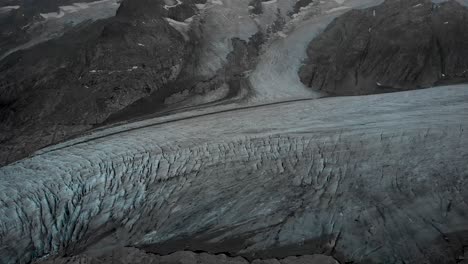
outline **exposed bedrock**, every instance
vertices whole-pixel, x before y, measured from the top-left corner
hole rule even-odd
[[[164,5],[164,1],[130,0],[122,3],[115,17],[94,22],[87,22],[73,28],[60,37],[37,45],[29,49],[15,52],[0,61],[0,143],[0,165],[17,160],[46,145],[51,144],[100,124],[110,116],[136,101],[153,93],[159,93],[159,99],[154,104],[162,104],[166,96],[174,91],[167,84],[176,79],[190,56],[193,46],[185,40],[183,35],[170,25],[166,19],[169,12]],[[184,1],[191,11],[196,6],[190,1]]]
[[[18,50],[26,49],[35,45],[53,38],[57,38],[72,27],[86,21],[93,20],[103,19],[114,16],[116,10],[119,6],[120,0],[85,0],[78,3],[74,0],[28,0],[8,1],[9,0],[0,2],[0,60],[4,58],[8,55]],[[6,5],[2,9],[1,5]]]
[[[467,87],[459,86],[365,97],[334,98],[273,105],[202,116],[157,125],[157,119],[143,122],[139,128],[129,126],[85,138],[42,151],[34,156],[0,169],[0,263],[24,263],[43,256],[93,254],[120,246],[136,247],[151,253],[166,254],[181,250],[202,251],[240,256],[250,260],[261,258],[281,258],[292,255],[328,254],[343,262],[368,263],[455,263],[462,258],[467,245],[468,193],[468,92]]]
[[[25,157],[40,148],[82,133],[94,127],[157,112],[167,108],[188,107],[248,95],[249,85],[246,73],[254,67],[259,55],[260,45],[264,42],[262,34],[255,34],[257,27],[249,18],[241,24],[233,23],[232,18],[242,21],[240,14],[248,16],[248,2],[228,1],[223,6],[216,3],[207,3],[203,0],[170,1],[124,0],[114,17],[93,22],[87,22],[71,28],[62,36],[11,54],[0,61],[0,154],[0,165],[4,165]]]
[[[108,252],[102,256],[96,256],[82,255],[70,257],[47,259],[49,260],[35,262],[35,264],[92,264],[96,263],[103,264],[112,264],[116,263],[123,264],[339,264],[336,260],[329,256],[321,255],[316,255],[292,256],[281,259],[266,259],[264,260],[258,259],[250,261],[240,256],[234,257],[230,257],[225,254],[209,254],[205,252],[201,253],[196,253],[188,251],[179,251],[165,256],[161,256],[149,253],[133,248],[119,248],[112,251]]]
[[[302,82],[308,86],[336,95],[347,95],[368,94],[430,87],[443,84],[464,82],[468,81],[468,29],[468,8],[456,1],[452,1],[436,4],[429,0],[387,0],[383,5],[362,10],[352,10],[332,22],[324,32],[311,42],[307,50],[308,58],[299,72]]]

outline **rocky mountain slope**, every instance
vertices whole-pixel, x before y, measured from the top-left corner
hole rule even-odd
[[[104,0],[94,1],[90,0],[77,2],[68,0],[46,1],[41,0],[17,1],[0,1],[0,57],[2,59],[13,52],[31,47],[37,44],[59,36],[74,26],[89,20],[94,20],[103,19],[114,16],[120,0]]]
[[[468,8],[455,1],[435,3],[429,0],[422,1],[418,0],[403,1],[387,1],[382,5],[362,10],[353,10],[340,17],[327,27],[325,32],[311,42],[307,50],[308,59],[300,71],[301,81],[308,86],[316,88],[331,94],[342,95],[368,94],[430,87],[442,84],[466,82],[468,78],[468,31],[466,26],[468,22]]]
[[[35,263],[48,264],[76,264],[99,263],[146,264],[195,264],[199,263],[208,264],[306,264],[337,264],[339,263],[330,256],[320,255],[292,256],[282,259],[269,259],[263,260],[259,259],[251,261],[239,256],[237,257],[230,257],[223,254],[196,253],[188,251],[182,251],[163,256],[152,254],[133,248],[119,248],[105,255],[106,256],[92,257],[85,255],[63,258],[59,258],[48,260],[35,262]]]
[[[399,1],[364,0],[328,1],[240,1],[228,0],[216,1],[192,0],[124,1],[116,13],[119,2],[112,0],[73,4],[68,1],[39,2],[33,1],[15,6],[11,3],[2,31],[5,40],[0,67],[0,164],[6,164],[25,157],[40,148],[83,133],[97,126],[129,120],[137,117],[210,104],[233,103],[253,104],[337,95],[365,94],[418,88],[451,83],[462,82],[466,79],[465,42],[466,8],[461,0],[435,4],[427,0]],[[36,11],[24,17],[26,9]],[[306,64],[301,68],[302,62],[308,57]]]
[[[42,145],[47,144],[76,130],[81,131],[105,120],[110,114],[119,110],[131,103],[156,91],[164,94],[164,85],[176,78],[190,53],[190,48],[185,41],[183,36],[164,19],[165,9],[160,2],[139,0],[125,2],[119,9],[115,17],[93,23],[86,23],[70,30],[61,37],[37,45],[29,49],[13,53],[0,62],[0,77],[2,81],[0,90],[2,134],[3,140],[8,142],[10,146],[22,145],[21,149],[26,153]],[[3,149],[9,155],[22,157],[21,153]]]
[[[243,264],[414,263],[451,264],[468,262],[467,204],[468,154],[468,84],[452,85],[465,80],[468,1],[380,0],[107,0],[76,3],[68,1],[0,1],[0,38],[0,167],[0,200],[0,263],[220,263]],[[30,16],[22,17],[29,5],[34,5]],[[366,96],[338,97],[332,96],[366,94]]]
[[[285,0],[256,3],[248,1],[225,0],[221,1],[152,1],[150,6],[144,0],[124,1],[116,15],[109,18],[109,13],[115,12],[115,1],[107,0],[59,7],[58,13],[36,13],[52,11],[39,8],[33,17],[39,21],[24,20],[22,15],[29,5],[19,6],[9,12],[2,31],[7,42],[2,47],[3,54],[0,63],[0,143],[0,164],[6,164],[27,156],[37,149],[81,133],[104,123],[112,123],[160,111],[201,105],[222,100],[235,101],[253,99],[251,103],[320,96],[300,83],[297,72],[307,44],[314,35],[302,39],[303,33],[292,34],[283,45],[277,45],[285,35],[281,32],[282,27],[300,26],[304,29],[311,25],[301,25],[307,20],[307,14],[315,15],[340,4],[333,1],[317,5],[311,10],[300,11],[294,1]],[[261,6],[259,14],[252,12],[253,5]],[[284,72],[284,65],[295,66]],[[293,51],[295,56],[283,56]],[[288,63],[283,63],[287,57]]]
[[[39,21],[9,22],[26,35],[24,41],[5,49],[0,64],[0,164],[7,164],[22,158],[43,147],[83,133],[95,127],[175,110],[217,104],[231,103],[249,105],[327,96],[337,94],[364,94],[417,88],[465,81],[465,29],[466,7],[453,1],[433,6],[430,1],[388,1],[383,5],[381,0],[303,1],[279,0],[275,1],[195,0],[186,1],[164,0],[151,1],[143,0],[123,1],[121,6],[114,0],[105,1],[74,4],[67,2],[51,2],[49,6],[58,6],[58,13],[39,13]],[[22,5],[10,11],[9,16],[22,18],[20,11],[29,8]],[[5,39],[14,40],[9,31],[4,29]],[[388,41],[393,33],[400,37]],[[341,27],[352,33],[344,35]],[[301,67],[308,54],[309,58],[305,66]],[[398,14],[394,25],[392,14]],[[40,7],[36,11],[50,12]],[[338,37],[344,37],[343,41],[334,41]],[[408,65],[404,71],[399,65]],[[400,51],[393,47],[406,47]],[[29,26],[21,30],[26,22]]]
[[[5,263],[22,263],[45,256],[65,256],[106,254],[108,248],[135,247],[150,253],[165,255],[180,250],[204,251],[244,257],[248,260],[274,258],[319,253],[332,255],[342,263],[456,263],[462,260],[466,245],[467,151],[468,90],[466,85],[363,97],[344,97],[283,103],[208,114],[194,110],[192,118],[180,113],[99,131],[90,135],[45,149],[31,157],[0,169],[0,262]]]

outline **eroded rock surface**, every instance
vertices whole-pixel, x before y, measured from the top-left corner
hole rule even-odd
[[[42,261],[34,262],[37,264],[83,264],[104,263],[139,264],[213,264],[338,264],[338,262],[331,257],[322,255],[317,255],[295,256],[282,259],[275,259],[257,260],[249,261],[242,257],[230,257],[223,254],[219,254],[215,255],[206,253],[196,253],[188,251],[181,251],[165,256],[161,256],[153,254],[149,254],[137,249],[131,248],[121,248],[98,256],[81,255],[73,257],[63,258],[58,258]]]
[[[0,263],[23,263],[46,256],[77,256],[116,247],[129,246],[164,255],[179,250],[205,251],[243,257],[249,260],[276,258],[280,259],[291,255],[330,254],[343,263],[457,263],[463,256],[467,241],[468,124],[468,90],[466,85],[363,97],[334,98],[270,105],[176,120],[149,120],[107,130],[44,150],[29,158],[0,169]]]
[[[1,164],[21,158],[39,148],[90,128],[105,121],[111,114],[156,91],[160,93],[162,103],[167,90],[166,84],[177,78],[190,52],[190,48],[183,36],[165,20],[167,11],[161,1],[136,0],[123,2],[116,16],[109,19],[85,24],[74,28],[61,37],[12,54],[0,61],[0,130],[2,145],[0,150]]]
[[[224,5],[201,0],[191,1],[154,1],[123,1],[115,17],[94,22],[88,22],[71,28],[63,36],[11,54],[0,62],[0,142],[0,164],[6,164],[27,156],[39,148],[53,144],[102,124],[127,120],[136,116],[154,113],[169,105],[184,106],[198,105],[233,97],[245,92],[249,86],[245,74],[255,64],[262,39],[261,34],[255,34],[257,29],[251,19],[247,20],[250,27],[238,30],[242,25],[234,24],[230,17],[238,18],[238,13],[248,14],[248,3],[239,4],[236,0]],[[219,16],[225,19],[223,23],[232,29],[220,26]],[[204,73],[203,69],[209,67],[210,71]]]
[[[468,32],[467,28],[468,20],[468,8],[454,0],[437,4],[429,0],[388,0],[382,5],[362,10],[353,10],[338,18],[328,26],[325,32],[311,42],[307,50],[308,58],[304,65],[299,72],[302,82],[308,86],[336,95],[347,95],[368,94],[430,87],[443,84],[464,82],[468,81]]]
[[[114,16],[119,4],[120,0],[87,0],[77,3],[73,0],[37,0],[25,1],[2,1],[0,5],[7,5],[0,8],[0,59],[4,58],[10,54],[18,50],[26,49],[42,42],[58,37],[71,28],[85,21],[103,19]]]

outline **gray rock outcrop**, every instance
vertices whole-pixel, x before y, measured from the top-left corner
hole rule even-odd
[[[5,164],[26,156],[33,151],[102,123],[113,113],[117,112],[139,99],[157,91],[160,95],[159,102],[163,102],[169,92],[166,85],[177,78],[191,50],[184,37],[165,20],[167,10],[163,8],[163,1],[132,0],[123,2],[115,17],[75,27],[61,37],[12,54],[0,61],[0,141],[4,142],[0,149],[0,164]]]
[[[310,255],[289,257],[282,259],[275,259],[257,260],[249,261],[242,257],[230,257],[223,254],[219,254],[215,255],[206,253],[196,253],[188,251],[179,251],[165,256],[161,256],[153,254],[149,254],[137,249],[131,248],[120,248],[99,256],[94,256],[83,255],[65,258],[53,258],[49,260],[37,261],[33,264],[91,264],[95,263],[104,264],[112,264],[116,263],[123,264],[338,264],[338,262],[331,257],[322,255]]]
[[[436,4],[429,0],[387,0],[382,5],[362,10],[352,10],[338,18],[329,25],[325,32],[311,42],[307,50],[308,58],[299,73],[302,82],[306,85],[334,95],[348,95],[369,94],[432,87],[443,84],[464,82],[468,81],[468,31],[466,26],[468,22],[468,8],[454,1]]]
[[[222,45],[233,49],[225,53],[225,59],[216,54],[221,63],[219,69],[207,75],[199,74],[200,67],[212,64],[210,60],[200,62],[213,45],[217,48],[221,43],[211,44],[210,27],[203,28],[203,16],[197,6],[203,6],[204,0],[168,1],[124,0],[114,17],[93,22],[87,22],[71,28],[64,35],[24,50],[16,51],[0,61],[0,147],[0,165],[4,165],[25,157],[43,147],[83,133],[95,127],[157,112],[172,104],[185,106],[183,101],[196,97],[202,98],[206,94],[219,88],[225,88],[214,100],[233,98],[249,87],[245,73],[253,67],[257,59],[262,38],[261,34],[255,34],[246,39],[221,37]]]

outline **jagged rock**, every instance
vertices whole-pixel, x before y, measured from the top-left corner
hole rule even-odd
[[[123,1],[120,7],[117,12],[116,16],[125,17],[135,19],[156,18],[160,18],[164,12],[164,0],[158,0],[156,1],[152,0],[139,0],[135,1]]]
[[[301,8],[302,8],[306,7],[314,2],[314,0],[298,0],[294,6],[293,13],[297,13],[300,12]]]
[[[166,1],[166,8],[167,12],[166,16],[177,21],[182,21],[182,22],[192,17],[196,14],[198,10],[195,5],[197,3],[202,3],[202,1],[196,1],[190,0],[180,1],[180,3],[175,0],[171,1]]]
[[[280,261],[281,264],[314,264],[312,263],[321,264],[339,264],[337,261],[330,257],[322,255],[311,255],[307,256],[301,256],[297,257],[297,256],[288,257]]]
[[[224,254],[219,254],[215,255],[206,253],[196,253],[188,251],[180,251],[164,256],[149,254],[137,249],[131,248],[120,248],[98,256],[92,257],[85,255],[63,258],[53,258],[46,260],[40,260],[33,263],[36,264],[91,264],[95,263],[106,264],[112,264],[116,263],[123,264],[250,264],[248,263],[257,264],[339,264],[333,258],[322,255],[314,255],[295,257],[289,257],[284,259],[256,260],[251,262],[241,257],[229,257]]]
[[[0,58],[3,58],[4,52],[27,42],[34,36],[30,35],[38,32],[36,31],[41,31],[41,27],[32,29],[32,32],[28,32],[29,29],[38,25],[34,25],[44,20],[40,13],[49,13],[60,12],[59,7],[74,4],[76,0],[30,0],[26,1],[21,0],[13,1],[3,1],[0,3]],[[17,6],[3,13],[1,9],[4,6]],[[79,2],[86,3],[95,1],[97,0],[82,0]]]
[[[442,84],[462,82],[468,80],[468,31],[466,27],[468,23],[468,8],[454,1],[436,4],[429,0],[387,0],[383,5],[362,10],[353,10],[338,18],[318,37],[311,42],[307,50],[308,58],[299,73],[302,82],[310,87],[317,88],[334,95],[351,95],[376,93],[423,88]]]
[[[145,0],[131,0],[123,2],[115,17],[76,27],[61,37],[12,54],[0,62],[0,103],[1,133],[4,143],[0,149],[1,164],[21,158],[29,153],[54,141],[101,123],[111,115],[141,98],[159,90],[163,102],[167,83],[176,79],[190,53],[190,47],[179,32],[169,25],[164,16],[166,11],[161,1]],[[20,147],[24,143],[28,143],[26,148]],[[49,137],[43,141],[42,137]]]
[[[27,1],[19,1],[10,4],[13,6],[0,7],[0,60],[17,51],[26,49],[51,39],[57,38],[75,26],[85,22],[95,21],[101,19],[105,19],[114,16],[121,0],[106,0],[102,1],[92,0],[80,1],[80,3],[74,3],[75,0],[60,0],[54,1],[29,0]],[[3,1],[0,5],[5,3]]]
[[[220,43],[212,44],[209,29],[220,21],[214,20],[202,30],[201,18],[193,17],[197,9],[196,5],[207,1],[153,1],[139,0],[123,2],[115,17],[73,28],[62,37],[38,45],[28,50],[16,52],[0,62],[0,117],[2,121],[0,140],[4,143],[0,148],[0,164],[9,163],[24,157],[40,148],[80,133],[98,125],[124,120],[146,114],[151,114],[164,107],[167,102],[181,103],[179,97],[194,104],[234,97],[249,86],[245,73],[255,66],[261,43],[260,34],[254,35],[249,39],[226,38],[233,50],[216,58],[222,61],[219,68],[210,75],[200,74],[200,67],[213,65],[211,60],[205,58],[212,46],[219,47]],[[206,93],[213,93],[209,100],[202,98]],[[185,27],[188,32],[180,32],[177,26]],[[224,36],[219,42],[225,42]]]

